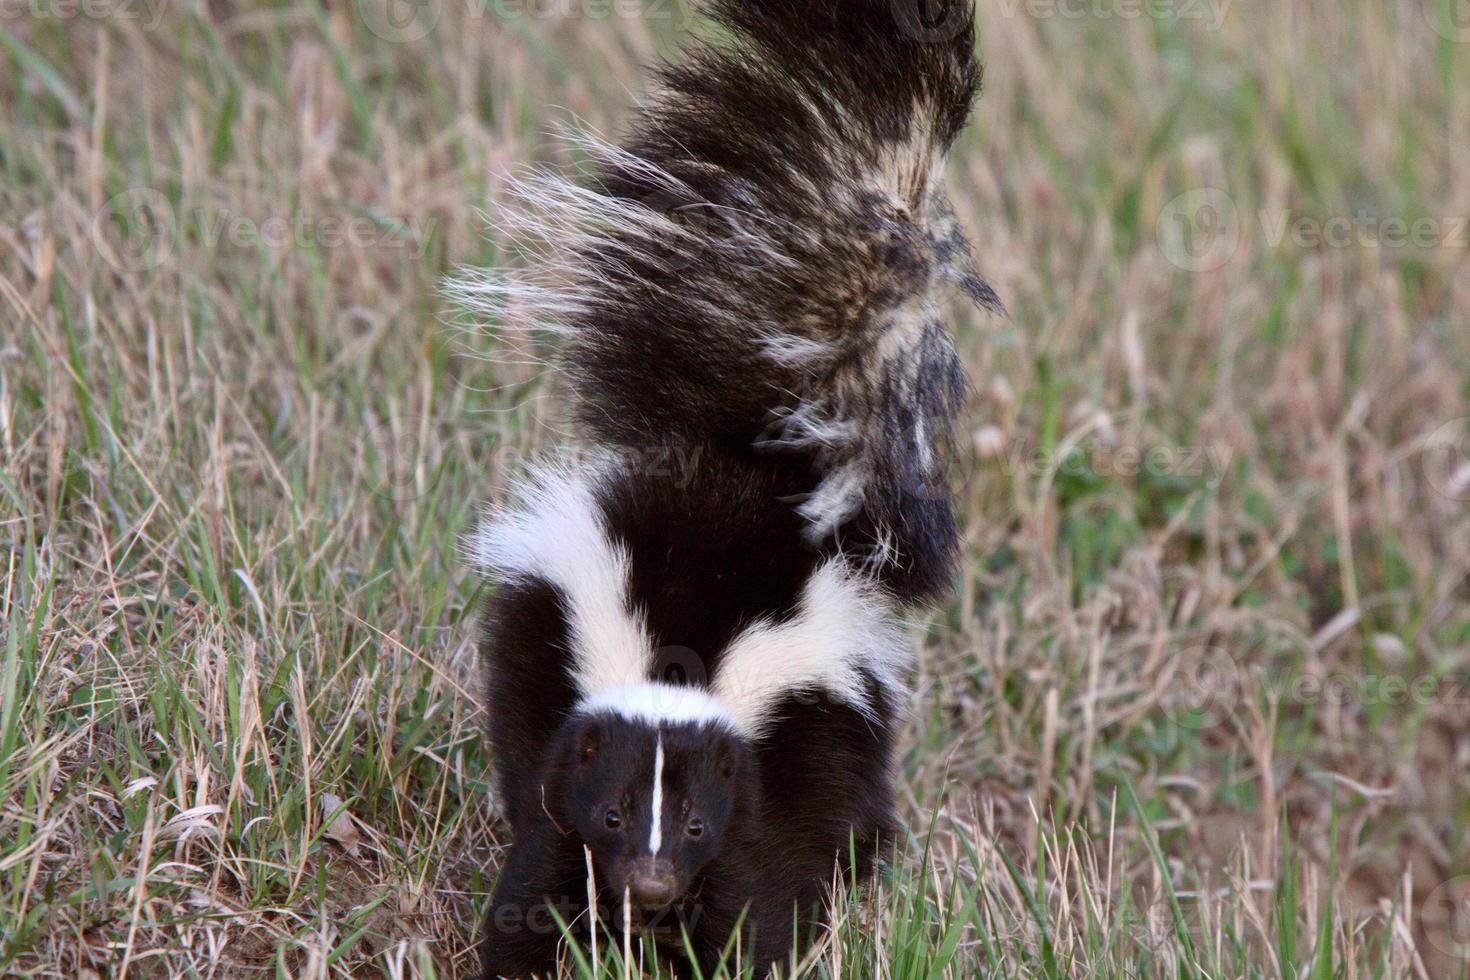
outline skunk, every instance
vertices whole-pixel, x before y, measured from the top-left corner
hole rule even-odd
[[[893,824],[890,767],[911,653],[902,612],[945,593],[959,542],[945,479],[950,432],[968,385],[939,308],[954,290],[998,310],[938,182],[980,83],[969,0],[927,0],[925,21],[902,0],[712,0],[706,8],[724,32],[660,73],[661,85],[621,146],[581,137],[593,165],[581,183],[546,174],[527,178],[504,225],[534,256],[526,268],[468,275],[454,289],[472,311],[560,336],[556,365],[567,377],[592,454],[532,470],[511,508],[490,515],[468,542],[472,560],[497,583],[481,631],[499,793],[515,838],[487,914],[482,953],[487,978],[554,972],[561,922],[580,928],[629,906],[675,956],[688,949],[705,976],[731,956],[765,965],[786,962],[840,873],[868,874]]]
[[[888,766],[908,649],[892,596],[842,556],[812,549],[802,535],[802,519],[779,490],[780,476],[711,451],[690,474],[648,473],[616,456],[580,468],[536,473],[522,491],[523,507],[480,528],[472,546],[499,582],[484,628],[493,746],[499,759],[501,799],[516,839],[492,903],[484,950],[487,977],[550,972],[558,938],[546,902],[569,923],[584,913],[588,871],[582,848],[590,848],[605,921],[619,917],[624,893],[639,910],[673,909],[662,936],[682,956],[685,933],[707,977],[741,923],[743,955],[765,963],[786,958],[797,908],[807,919],[851,846],[866,868],[889,822]],[[522,920],[538,915],[547,929],[532,931]]]

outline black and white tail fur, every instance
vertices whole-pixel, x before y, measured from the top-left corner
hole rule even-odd
[[[608,905],[673,914],[706,970],[718,961],[743,920],[745,956],[778,963],[792,951],[792,913],[808,922],[839,864],[865,872],[891,824],[890,753],[910,656],[899,613],[947,590],[958,540],[945,480],[948,439],[967,384],[939,307],[956,290],[989,308],[1000,304],[972,267],[970,249],[939,186],[946,154],[967,117],[980,81],[968,0],[938,2],[944,37],[920,36],[905,0],[713,0],[707,7],[727,36],[661,71],[661,86],[621,147],[582,137],[596,165],[584,184],[542,175],[522,182],[521,205],[505,222],[536,255],[526,270],[471,275],[456,290],[472,309],[561,335],[558,363],[571,381],[584,431],[602,450],[591,462],[533,472],[515,509],[491,517],[470,542],[474,559],[499,582],[484,628],[493,745],[499,761],[501,795],[516,838],[486,925],[487,976],[550,972],[558,936],[524,926],[527,915],[561,902],[563,918],[586,918],[588,860]],[[677,472],[645,465],[670,458],[686,462]]]

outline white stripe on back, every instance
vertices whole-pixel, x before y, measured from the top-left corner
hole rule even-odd
[[[655,658],[644,619],[633,611],[629,599],[630,557],[627,550],[608,536],[595,486],[607,477],[610,461],[576,470],[551,465],[534,469],[520,489],[520,507],[494,514],[479,527],[468,543],[471,557],[478,566],[509,581],[543,578],[560,592],[567,606],[577,687],[584,696],[645,680]]]
[[[713,693],[734,717],[741,732],[756,738],[770,721],[773,709],[790,692],[822,690],[871,716],[874,712],[861,673],[866,670],[885,690],[902,688],[902,673],[912,659],[912,649],[892,600],[872,583],[854,572],[838,557],[818,567],[806,583],[797,614],[784,624],[761,619],[747,628],[726,647],[714,680]]]
[[[902,690],[902,675],[913,653],[894,601],[840,557],[826,560],[806,581],[796,614],[784,623],[764,618],[749,625],[727,645],[709,690],[648,680],[655,658],[647,623],[630,598],[631,559],[626,548],[609,536],[596,491],[597,484],[616,475],[617,461],[611,458],[576,470],[551,466],[535,470],[522,488],[520,507],[486,519],[467,544],[477,565],[509,581],[544,579],[559,591],[567,607],[579,712],[608,712],[650,725],[716,723],[750,738],[760,738],[780,701],[794,691],[824,691],[870,715],[873,711],[862,675],[866,672],[885,690]],[[661,741],[657,758],[661,774]]]

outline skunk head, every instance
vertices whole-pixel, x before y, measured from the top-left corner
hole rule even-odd
[[[748,782],[752,769],[749,743],[737,734],[711,700],[692,690],[678,696],[710,702],[697,712],[643,713],[633,704],[602,699],[581,709],[564,727],[562,751],[567,773],[565,804],[580,839],[591,850],[598,884],[611,903],[621,905],[625,891],[634,906],[643,910],[663,909],[682,898],[701,871],[721,853],[738,812],[748,806]]]

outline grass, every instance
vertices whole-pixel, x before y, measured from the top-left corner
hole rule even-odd
[[[955,202],[1011,317],[956,322],[978,391],[968,429],[974,449],[956,475],[969,555],[953,601],[915,628],[922,649],[901,771],[911,841],[876,888],[838,901],[831,938],[802,969],[807,977],[1466,977],[1470,966],[1470,261],[1470,52],[1449,0],[1302,0],[1289,4],[990,4],[982,12],[988,90],[952,167]],[[547,130],[568,117],[614,132],[652,57],[697,25],[683,5],[423,3],[408,22],[380,3],[30,3],[0,12],[0,974],[37,977],[472,976],[472,936],[506,838],[490,800],[471,638],[481,586],[456,558],[456,539],[528,454],[565,438],[556,389],[516,352],[532,338],[456,332],[436,290],[444,274],[501,260],[485,232],[515,166],[574,163]]]

